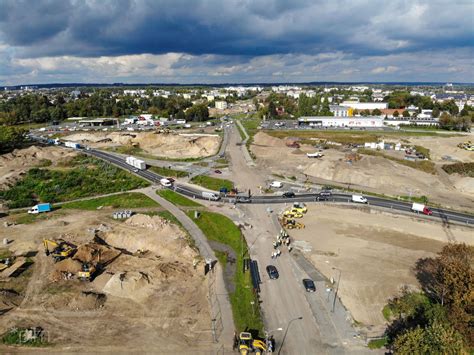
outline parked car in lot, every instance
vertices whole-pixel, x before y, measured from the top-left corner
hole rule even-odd
[[[214,172],[217,174],[222,174],[222,171],[220,170],[215,170]]]
[[[277,279],[279,278],[279,274],[277,268],[273,265],[268,265],[266,268],[266,270],[268,274],[270,279]]]
[[[291,198],[295,197],[295,193],[291,191],[286,191],[288,192],[284,192],[282,195],[282,197],[287,198]]]
[[[309,279],[303,279],[302,281],[305,288],[307,292],[315,292],[316,290],[316,288],[313,280]]]

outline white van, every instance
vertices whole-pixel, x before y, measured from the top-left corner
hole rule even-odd
[[[203,193],[202,191],[202,197],[209,200],[218,201],[220,198],[221,197],[215,194],[216,193],[208,192],[204,191]]]
[[[352,195],[352,202],[359,203],[365,203],[363,204],[367,203],[367,199],[361,195]]]
[[[171,187],[172,185],[172,181],[168,180],[170,179],[163,178],[159,180],[161,181],[160,182],[162,186],[167,187]]]
[[[273,188],[281,188],[283,185],[283,183],[279,181],[274,181],[270,183],[270,187]]]

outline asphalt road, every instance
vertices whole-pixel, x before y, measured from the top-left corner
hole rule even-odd
[[[292,198],[285,198],[280,196],[270,195],[267,196],[259,195],[252,196],[251,201],[252,204],[272,204],[292,202],[296,201],[301,202],[318,202],[317,195],[313,193],[305,193],[301,194],[297,194]],[[453,221],[468,224],[474,224],[474,216],[469,214],[436,208],[432,208],[433,213],[432,217],[438,218],[446,222]],[[392,200],[376,197],[366,196],[368,201],[368,205],[373,206],[389,208],[395,212],[398,211],[411,212],[411,203]],[[83,151],[86,153],[107,161],[128,170],[133,170],[133,167],[127,164],[124,160],[106,152],[93,149]],[[176,183],[173,189],[177,192],[190,197],[200,199],[204,199],[201,194],[202,190],[183,185]],[[164,177],[147,170],[139,170],[136,174],[154,183],[158,183]],[[351,202],[351,194],[334,193],[325,203]],[[230,203],[234,203],[234,198],[224,197],[221,201]],[[420,217],[429,217],[419,213]]]

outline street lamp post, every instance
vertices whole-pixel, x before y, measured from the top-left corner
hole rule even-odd
[[[278,355],[280,355],[285,340],[290,326],[293,321],[298,320],[302,320],[303,318],[301,315],[300,317],[294,318],[289,321],[283,338],[278,353]]]
[[[340,282],[341,276],[342,273],[340,269],[334,267],[331,269],[338,270],[339,272],[339,274],[336,289],[334,296],[332,308],[332,312],[334,313],[335,309],[335,304],[338,291]]]

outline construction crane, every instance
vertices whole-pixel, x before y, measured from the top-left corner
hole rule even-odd
[[[45,253],[47,256],[51,255],[56,263],[57,262],[66,258],[73,256],[77,249],[74,245],[70,243],[63,240],[54,241],[47,239],[43,239],[44,249],[45,247]]]

